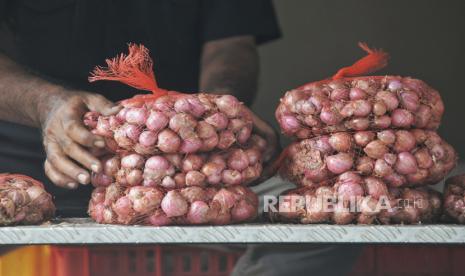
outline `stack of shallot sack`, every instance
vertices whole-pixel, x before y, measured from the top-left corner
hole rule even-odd
[[[105,137],[108,154],[102,158],[103,172],[92,175],[92,183],[95,187],[89,206],[89,215],[100,223],[158,225],[185,224],[228,224],[249,221],[256,217],[258,204],[257,196],[246,186],[257,180],[262,171],[262,153],[266,147],[266,140],[252,133],[253,124],[251,113],[234,97],[229,95],[197,94],[188,95],[158,88],[152,70],[152,62],[144,46],[130,45],[129,54],[107,61],[108,68],[97,68],[90,80],[118,80],[139,89],[152,91],[153,95],[139,95],[121,102],[122,109],[116,115],[106,116],[93,112],[87,113],[84,117],[84,122],[94,133]]]
[[[444,107],[439,93],[420,80],[405,77],[389,76],[361,76],[386,66],[387,54],[379,50],[371,50],[364,44],[360,44],[369,54],[350,67],[343,68],[331,79],[310,83],[286,93],[276,111],[276,117],[284,134],[298,139],[283,152],[280,162],[281,175],[298,185],[298,189],[287,191],[281,196],[279,207],[271,215],[274,220],[303,223],[326,223],[347,224],[351,223],[370,224],[379,223],[383,224],[400,223],[408,224],[433,222],[441,215],[441,195],[425,186],[436,183],[445,177],[455,166],[457,157],[453,148],[434,131],[439,127]]]

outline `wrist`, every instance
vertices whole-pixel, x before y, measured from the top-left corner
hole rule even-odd
[[[35,113],[36,113],[35,120],[36,125],[40,127],[45,125],[50,115],[60,106],[73,94],[66,91],[63,87],[51,84],[44,84],[38,88],[39,94],[38,92],[37,103]]]

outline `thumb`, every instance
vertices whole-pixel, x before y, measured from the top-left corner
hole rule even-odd
[[[107,116],[115,114],[120,111],[122,107],[115,104],[104,97],[100,95],[96,94],[89,94],[84,97],[84,101],[90,111],[93,111],[101,113],[103,115]]]

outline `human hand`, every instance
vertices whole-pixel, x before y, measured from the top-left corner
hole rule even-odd
[[[88,171],[99,172],[102,170],[102,164],[91,152],[104,148],[105,144],[103,138],[93,134],[83,125],[82,118],[85,112],[90,111],[95,111],[105,115],[109,115],[117,113],[120,108],[102,96],[97,94],[92,94],[79,91],[61,91],[58,93],[51,93],[47,98],[47,103],[44,108],[39,108],[39,115],[41,123],[43,139],[43,143],[47,157],[44,165],[46,174],[55,185],[65,188],[72,189],[77,188],[79,184],[87,185],[90,181],[90,175]]]
[[[271,127],[270,125],[255,114],[251,112],[254,126],[253,130],[257,134],[266,140],[267,144],[266,149],[263,153],[264,168],[261,177],[255,182],[262,182],[276,174],[276,167],[272,165],[275,158],[281,151],[281,147],[279,141],[279,135],[276,130]]]

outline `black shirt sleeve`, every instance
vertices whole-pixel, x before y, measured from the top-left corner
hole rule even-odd
[[[0,27],[1,27],[5,20],[6,12],[6,0],[0,0]]]
[[[203,24],[203,41],[208,41],[241,35],[254,35],[258,44],[259,44],[275,39],[279,38],[281,34],[273,5],[270,0],[202,0]]]

